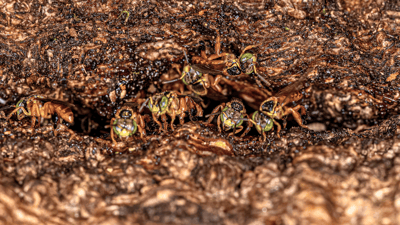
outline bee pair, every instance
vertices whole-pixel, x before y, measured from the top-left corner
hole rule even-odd
[[[242,134],[241,137],[244,137],[250,130],[254,124],[257,130],[263,137],[263,141],[266,141],[266,132],[271,131],[269,130],[273,129],[274,120],[263,113],[257,111],[253,113],[249,116],[246,112],[245,107],[243,103],[240,99],[233,98],[232,101],[218,105],[212,112],[212,113],[205,116],[209,118],[206,123],[211,123],[215,116],[218,115],[217,121],[218,131],[221,132],[222,130],[227,131],[231,130],[233,131],[227,135],[229,136],[234,135],[242,131],[244,127],[242,126],[244,121],[247,121],[248,126]]]
[[[270,87],[270,83],[266,79],[257,72],[256,67],[257,59],[256,55],[248,52],[247,51],[258,46],[252,45],[246,47],[238,58],[233,53],[221,53],[220,35],[218,33],[215,46],[215,54],[208,57],[204,51],[201,52],[201,57],[195,56],[192,59],[195,64],[190,64],[185,51],[186,64],[183,68],[182,73],[179,69],[179,67],[175,67],[181,76],[177,79],[165,81],[162,83],[166,84],[182,80],[181,93],[183,90],[184,85],[186,85],[190,91],[202,96],[207,95],[209,87],[220,93],[223,93],[222,87],[219,84],[223,77],[222,75],[229,77],[234,77],[256,75],[255,78],[258,85],[263,86],[260,80],[261,80]],[[216,75],[215,79],[208,75]]]
[[[262,102],[259,109],[261,114],[268,116],[277,127],[277,136],[280,138],[279,134],[281,130],[281,126],[276,120],[283,120],[284,129],[286,126],[286,120],[287,116],[291,114],[295,120],[302,128],[309,129],[307,126],[302,123],[301,115],[305,115],[306,111],[305,107],[299,104],[293,107],[288,106],[289,103],[298,101],[303,98],[303,94],[299,91],[304,87],[304,83],[308,76],[304,75],[301,78],[292,84],[284,88],[276,94]],[[306,74],[310,74],[307,71]],[[312,67],[309,71],[313,69]]]
[[[168,128],[167,115],[171,118],[170,125],[171,129],[174,130],[174,122],[177,116],[179,116],[180,125],[185,122],[185,118],[188,114],[191,121],[193,118],[192,112],[196,111],[195,117],[199,117],[203,116],[203,111],[200,105],[195,102],[190,96],[185,96],[179,95],[175,92],[164,92],[153,95],[145,100],[144,101],[139,109],[139,113],[143,112],[144,108],[147,107],[150,111],[154,122],[160,126],[160,131],[166,131]],[[117,139],[121,141],[125,141],[133,135],[139,130],[141,138],[144,139],[146,135],[145,124],[150,121],[149,115],[141,115],[133,111],[133,109],[127,106],[120,108],[116,113],[116,118],[111,119],[111,138],[115,144]],[[160,116],[162,123],[159,121]]]

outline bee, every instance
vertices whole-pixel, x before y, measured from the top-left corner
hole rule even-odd
[[[261,87],[263,86],[260,80],[262,80],[268,87],[271,86],[270,82],[269,82],[262,76],[258,73],[256,69],[257,57],[255,54],[250,53],[246,53],[246,51],[251,49],[257,47],[256,45],[252,45],[248,46],[244,49],[239,57],[239,61],[240,69],[244,74],[249,75],[253,74],[257,75],[255,76],[254,77],[258,85]]]
[[[257,58],[255,54],[249,53],[247,51],[253,48],[257,47],[257,45],[251,45],[246,47],[242,52],[238,58],[233,54],[224,52],[220,53],[221,49],[220,36],[218,31],[217,35],[215,47],[215,51],[216,53],[208,57],[206,55],[204,51],[201,52],[201,57],[193,57],[193,61],[206,68],[209,68],[220,72],[216,77],[213,84],[216,88],[220,87],[219,83],[223,77],[222,75],[229,77],[246,77],[250,75],[256,75],[255,78],[256,81],[259,86],[263,86],[260,81],[261,79],[268,87],[272,85],[262,76],[257,72],[256,68]],[[221,92],[221,87],[217,91]]]
[[[280,139],[279,133],[281,129],[281,125],[276,121],[276,119],[280,120],[284,119],[284,129],[286,126],[286,119],[287,115],[292,114],[296,122],[302,127],[308,129],[308,127],[302,123],[301,115],[306,115],[306,110],[304,106],[300,105],[293,107],[288,107],[287,104],[291,102],[295,102],[301,99],[303,96],[300,90],[304,87],[304,83],[307,77],[308,76],[302,76],[299,80],[292,84],[284,88],[280,91],[274,96],[270,97],[261,103],[259,110],[264,114],[268,116],[272,119],[274,124],[277,125],[277,135]],[[301,114],[297,111],[301,110]]]
[[[252,113],[250,122],[255,125],[256,130],[262,135],[262,141],[266,142],[266,132],[270,131],[274,129],[273,124],[274,126],[274,119],[273,119],[261,112],[257,111],[254,111],[256,112]],[[261,142],[261,138],[260,136],[260,140]]]
[[[196,109],[196,117],[203,117],[203,111],[200,105],[195,102],[191,97],[179,95],[176,92],[172,91],[170,92],[165,92],[156,94],[146,99],[140,108],[138,112],[142,112],[145,105],[151,111],[153,119],[160,127],[160,130],[166,131],[168,128],[167,117],[167,113],[171,118],[170,126],[173,131],[174,129],[173,124],[177,116],[179,116],[180,124],[184,124],[184,119],[188,112],[190,120],[193,120],[192,112]],[[163,123],[163,127],[158,119],[160,116]]]
[[[223,89],[219,86],[215,87],[213,82],[210,81],[214,80],[208,75],[216,75],[221,73],[219,71],[207,68],[200,64],[196,64],[192,65],[188,63],[189,61],[185,50],[184,53],[187,64],[183,68],[182,73],[177,65],[173,67],[179,72],[177,73],[182,75],[176,79],[165,81],[162,83],[165,84],[176,82],[182,79],[182,83],[187,86],[189,90],[198,95],[203,96],[207,95],[210,86],[217,91]],[[183,95],[183,84],[181,87],[181,92]]]
[[[246,112],[245,106],[241,100],[234,97],[229,103],[223,103],[219,105],[213,110],[211,114],[205,116],[209,118],[206,123],[208,124],[212,122],[213,118],[218,114],[217,123],[218,127],[218,131],[221,132],[221,130],[228,131],[232,129],[233,131],[228,136],[234,135],[238,133],[243,130],[243,121],[249,121],[249,118]],[[244,133],[240,136],[243,137],[249,132],[251,128],[251,126],[249,123]],[[222,128],[220,127],[222,122]]]
[[[14,106],[15,108],[6,118],[8,121],[16,112],[18,120],[20,120],[27,116],[31,117],[31,129],[35,128],[36,119],[38,120],[39,126],[44,119],[51,119],[54,114],[58,114],[59,118],[57,122],[57,126],[58,128],[54,130],[54,135],[57,136],[58,130],[63,130],[69,132],[71,136],[70,140],[74,138],[81,140],[75,133],[61,124],[63,120],[71,124],[75,123],[74,122],[74,115],[70,107],[74,105],[62,101],[51,99],[47,99],[40,95],[34,95],[22,99]]]
[[[149,122],[151,120],[147,114],[143,116],[134,112],[132,108],[128,106],[124,106],[117,111],[115,117],[111,119],[110,125],[111,129],[111,138],[113,143],[117,143],[115,139],[117,138],[122,141],[127,141],[131,137],[139,130],[140,136],[143,140],[146,135],[145,121]]]
[[[55,100],[51,100],[47,99],[40,95],[33,95],[29,97],[21,99],[15,106],[15,109],[8,115],[6,119],[9,120],[13,114],[17,114],[18,121],[22,119],[26,116],[31,116],[31,128],[35,128],[36,119],[38,119],[39,126],[43,119],[51,119],[52,115],[57,114],[60,118],[57,123],[61,123],[63,119],[70,124],[74,124],[74,115],[70,107],[66,106],[67,103],[61,101]]]

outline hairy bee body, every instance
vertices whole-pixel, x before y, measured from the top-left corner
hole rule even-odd
[[[234,98],[229,102],[220,104],[213,110],[211,114],[210,114],[205,117],[209,117],[207,123],[211,123],[211,122],[216,115],[218,114],[217,125],[219,132],[224,131],[228,131],[232,129],[234,130],[228,135],[234,135],[240,132],[243,128],[243,121],[249,121],[248,115],[246,114],[246,110],[243,102],[239,99]],[[250,129],[250,124],[249,122],[247,128],[241,136],[242,137],[246,135]]]
[[[69,123],[74,123],[74,115],[70,107],[60,102],[62,101],[48,100],[42,96],[38,95],[34,95],[25,99],[21,99],[15,106],[15,109],[9,114],[8,119],[15,113],[17,113],[17,118],[20,120],[26,116],[32,117],[32,127],[34,127],[36,118],[38,119],[39,123],[44,119],[51,119],[54,114],[56,114],[64,120]]]

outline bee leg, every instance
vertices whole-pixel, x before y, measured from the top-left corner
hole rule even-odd
[[[279,134],[281,130],[281,126],[278,122],[274,120],[273,123],[274,121],[274,123],[277,127],[277,134],[278,138],[280,138],[280,134]]]
[[[298,110],[300,110],[302,106],[300,105],[295,106],[297,107],[291,108],[287,108],[285,112],[286,116],[288,114],[292,114],[296,121],[299,125],[300,126],[304,128],[309,129],[307,125],[302,124],[301,116],[298,112]]]
[[[201,58],[206,59],[208,58],[204,50],[202,50],[200,54],[201,56]]]
[[[190,110],[193,107],[190,100],[191,100],[191,98],[187,96],[183,97],[185,98],[180,98],[179,102],[180,120],[180,122],[181,126],[184,122],[184,117],[186,116],[186,112],[189,111],[188,113],[189,115],[190,120],[192,121],[192,114]]]
[[[173,132],[174,130],[174,124],[173,126],[176,116],[176,115],[175,111],[172,111],[171,115],[170,113],[171,120],[170,125]],[[181,124],[182,124],[182,123],[180,120]]]
[[[223,132],[221,130],[221,115],[219,115],[217,119],[217,125],[219,133]]]
[[[168,128],[167,117],[165,113],[161,115],[161,119],[163,123],[163,127],[165,128],[162,128],[166,131],[168,131]]]
[[[301,113],[301,115],[306,115],[306,110],[304,106],[300,105]]]
[[[215,46],[215,52],[218,56],[220,55],[221,47],[221,39],[220,35],[218,31],[216,31],[217,33],[216,41]]]
[[[220,81],[223,77],[221,75],[217,75],[214,81],[211,85],[212,88],[216,91],[220,93],[222,93],[222,88],[219,84]]]
[[[156,122],[159,126],[160,127],[159,130],[160,131],[164,130],[163,129],[162,124],[161,123],[155,115],[153,112],[152,116],[155,123]]]
[[[286,128],[287,124],[287,119],[286,116],[283,120],[283,124],[284,130]]]
[[[218,55],[216,54],[214,54],[209,57],[208,58],[209,61],[212,61],[211,64],[222,64],[226,63],[226,60],[225,59],[217,60],[216,59],[227,56],[231,53],[222,53]]]
[[[140,138],[144,141],[146,141],[146,132],[144,128],[140,126],[138,126],[138,130],[140,134]]]
[[[241,55],[243,55],[247,50],[257,47],[257,45],[252,45],[245,47],[242,52]]]
[[[36,121],[36,117],[32,116],[31,121],[31,129],[34,129]]]
[[[209,78],[208,74],[203,74],[203,85],[206,89],[210,88],[210,76]]]
[[[225,107],[225,103],[223,103],[219,105],[211,112],[211,114],[215,114],[216,113],[220,110],[221,110]],[[214,118],[214,115],[213,115],[211,116],[210,116],[206,123],[207,124],[211,123]],[[217,118],[220,119],[220,117]]]
[[[203,117],[203,110],[200,105],[194,102],[194,104],[196,108],[197,114],[196,112],[196,117]]]
[[[58,127],[54,128],[56,129],[53,128],[53,133],[55,137],[58,136]]]
[[[239,126],[238,128],[237,126],[237,130],[235,126],[234,132],[233,132],[229,134],[228,133],[228,137],[232,135],[232,136],[238,133],[243,130],[243,126]]]
[[[145,120],[149,121],[150,119],[148,115],[142,116],[139,115],[138,119],[139,120],[135,122],[138,124],[138,127],[140,135],[140,136],[143,140],[145,135],[146,136],[145,124]]]
[[[40,128],[41,124],[44,122],[44,118],[42,117],[38,117],[38,128]],[[46,121],[46,126],[48,122],[49,121]]]
[[[12,116],[14,114],[19,110],[21,109],[25,111],[23,108],[24,107],[19,107],[15,108],[11,113],[10,112],[6,119],[7,120],[9,120]]]
[[[235,134],[236,134],[242,131],[244,127],[242,126],[238,126],[240,127],[237,127]]]
[[[189,106],[188,108],[191,109],[196,108],[196,115],[194,116],[198,117],[202,117],[203,115],[203,111],[200,105],[198,104],[192,99],[187,96],[184,98],[187,98],[186,102],[188,102]],[[190,112],[190,116],[192,116],[191,114]]]
[[[110,135],[113,142],[114,143],[116,144],[117,143],[114,138],[115,133],[114,132],[114,126],[113,128],[114,120],[116,119],[113,118],[110,123],[110,128],[111,130]]]
[[[264,86],[261,82],[259,77],[258,76],[254,76],[254,78],[259,88],[264,88]]]
[[[71,140],[76,139],[77,141],[81,141],[83,139],[79,137],[78,137],[75,132],[70,129],[67,128],[68,133],[70,134],[70,138],[69,141],[73,141]]]
[[[182,73],[179,67],[181,66],[178,64],[173,64],[172,67],[176,69],[180,77],[182,74]],[[184,94],[184,90],[185,86],[181,81],[179,86],[180,94],[184,95],[182,94]]]
[[[176,71],[177,71],[179,76],[183,75],[182,74],[180,70],[180,65],[178,64],[173,64],[171,65],[172,69],[176,69]]]
[[[266,141],[267,136],[266,138],[266,132],[262,132],[262,138],[263,142],[267,142]]]
[[[251,129],[253,125],[254,124],[248,121],[248,124],[246,129],[242,135],[239,137],[243,138]],[[250,118],[246,115],[246,116],[248,119]]]

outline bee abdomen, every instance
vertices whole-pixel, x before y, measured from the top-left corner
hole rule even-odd
[[[57,112],[57,114],[67,122],[69,123],[73,123],[74,121],[74,115],[72,111],[69,107],[63,105],[59,105]]]

